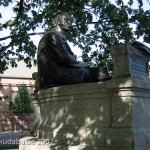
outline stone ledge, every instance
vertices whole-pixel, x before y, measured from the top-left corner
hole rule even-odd
[[[103,93],[107,92],[107,93],[111,91],[113,89],[115,89],[132,88],[130,87],[134,88],[134,87],[142,89],[149,89],[150,91],[150,79],[148,78],[144,81],[145,80],[140,80],[129,78],[121,78],[117,79],[112,79],[107,81],[101,82],[86,83],[82,84],[67,85],[65,86],[55,87],[39,91],[38,95],[40,100],[41,99],[48,97],[56,97],[70,95],[88,94],[95,94],[100,92]]]

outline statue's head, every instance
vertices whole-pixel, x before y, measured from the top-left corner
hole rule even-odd
[[[52,26],[54,27],[58,25],[60,26],[58,27],[62,28],[60,29],[66,32],[67,30],[68,32],[72,24],[72,21],[70,16],[69,13],[65,12],[58,12],[54,18],[52,22]]]

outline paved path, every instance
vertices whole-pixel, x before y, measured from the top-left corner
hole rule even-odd
[[[9,150],[12,149],[17,149],[19,145],[19,141],[20,137],[28,135],[30,135],[30,132],[22,132],[24,133],[20,132],[1,132],[0,135],[0,150],[6,149],[4,150],[9,149]]]

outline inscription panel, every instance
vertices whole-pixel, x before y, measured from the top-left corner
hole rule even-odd
[[[129,58],[130,66],[130,72],[131,72],[142,75],[147,76],[148,74],[148,64],[147,66],[148,62],[147,61],[141,58],[137,57],[133,55],[130,55],[130,60]]]

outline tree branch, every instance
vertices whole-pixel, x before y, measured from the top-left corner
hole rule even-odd
[[[44,34],[48,33],[49,32],[34,32],[36,33],[32,33],[26,34],[29,36],[37,35]],[[11,36],[5,36],[7,37],[0,38],[0,42],[1,41],[11,38]]]
[[[35,33],[32,33],[26,34],[30,36],[36,35],[45,34],[49,32],[33,32]]]
[[[0,29],[5,28],[9,27],[7,26],[12,26],[16,24],[17,23],[20,16],[22,15],[23,11],[23,6],[24,0],[20,0],[20,2],[18,2],[19,6],[18,13],[15,19],[14,20],[10,20],[3,24],[0,24]]]
[[[11,36],[7,36],[7,37],[0,38],[0,42],[1,41],[11,38]]]

